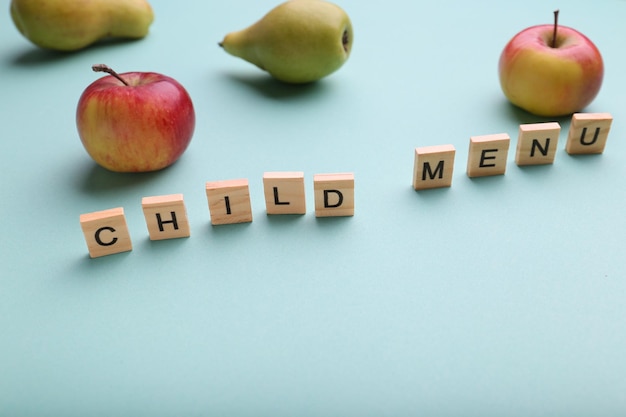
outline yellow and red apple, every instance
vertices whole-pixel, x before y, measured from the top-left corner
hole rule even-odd
[[[131,72],[120,74],[103,65],[95,65],[93,71],[103,71],[111,74],[95,81],[86,88],[78,102],[76,120],[79,136],[88,154],[101,166],[114,172],[146,172],[159,170],[169,166],[179,159],[190,143],[195,127],[195,114],[192,101],[188,93],[181,84],[172,78],[161,74],[149,72]]]
[[[555,11],[555,21],[553,25],[549,24],[533,26],[518,33],[509,41],[502,52],[499,62],[499,76],[502,90],[511,103],[535,115],[550,117],[563,116],[578,112],[590,104],[599,92],[603,79],[604,69],[602,57],[598,49],[592,41],[577,30],[564,26],[559,26],[557,20],[559,11]]]

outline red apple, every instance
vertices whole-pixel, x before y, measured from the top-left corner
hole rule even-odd
[[[546,24],[530,27],[520,32],[509,41],[500,56],[499,65],[500,84],[505,95],[513,104],[535,115],[552,117],[567,115],[580,111],[594,99],[599,91],[603,80],[603,61],[600,53],[594,43],[581,33],[571,28],[558,25],[558,10],[554,13],[555,19],[553,25]]]
[[[183,153],[190,143],[195,127],[195,114],[191,98],[183,86],[175,80],[165,75],[147,72],[131,72],[119,74],[104,65],[95,65],[93,69],[111,74],[95,81],[85,89],[78,102],[76,120],[79,136],[87,152],[99,165],[112,171],[121,172],[145,172],[159,170],[173,164]]]

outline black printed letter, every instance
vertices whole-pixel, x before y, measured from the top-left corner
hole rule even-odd
[[[100,237],[100,235],[104,230],[109,231],[113,233],[115,230],[114,228],[109,226],[99,228],[95,233],[95,236],[94,236],[97,243],[101,246],[109,246],[113,245],[119,240],[115,237],[109,242],[103,242]]]
[[[228,215],[232,214],[230,205],[230,201],[229,196],[225,196],[224,198],[226,209],[226,214]]]
[[[175,230],[178,230],[178,226],[175,211],[170,212],[172,220],[164,221],[162,220],[161,215],[160,213],[156,213],[156,216],[159,229],[162,233],[164,230],[163,225],[167,223],[172,223]]]
[[[544,156],[547,156],[550,142],[550,138],[546,138],[545,147],[541,147],[540,143],[537,139],[533,139],[532,145],[531,148],[530,156],[533,157],[535,156],[535,149],[538,149],[540,153]]]
[[[438,177],[439,179],[443,178],[444,162],[442,159],[437,165],[434,172],[432,170],[429,162],[425,162],[423,166],[422,181],[426,180],[427,173],[431,180],[435,179],[438,172]]]
[[[487,157],[486,154],[488,152],[496,152],[499,150],[497,149],[486,149],[481,152],[481,157],[479,167],[481,168],[490,167],[494,167],[497,165],[494,163],[488,164],[484,164],[485,160],[492,160],[497,158],[495,156],[491,156]]]
[[[273,187],[273,189],[274,201],[275,205],[288,205],[291,203],[287,202],[283,202],[279,201],[278,191],[278,187]]]
[[[587,127],[584,127],[581,134],[580,143],[587,146],[592,145],[597,141],[599,133],[600,133],[600,127],[597,127],[594,134],[593,139],[591,142],[585,142],[585,138],[587,131]]]
[[[343,194],[338,190],[324,190],[324,207],[327,208],[335,208],[340,206],[343,202]],[[333,193],[337,194],[338,198],[338,200],[336,204],[332,204],[332,206],[329,202],[329,193]]]

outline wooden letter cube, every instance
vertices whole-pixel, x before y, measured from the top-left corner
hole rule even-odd
[[[304,172],[266,172],[263,176],[264,191],[267,214],[306,214],[306,209],[304,177]]]
[[[519,132],[515,162],[520,166],[529,165],[552,164],[556,154],[558,141],[561,129],[559,123],[555,122],[547,123],[523,124],[519,126]]]
[[[479,177],[486,176],[501,175],[505,173],[506,169],[507,158],[510,141],[510,137],[505,133],[471,137],[468,156],[467,173],[468,177]]]
[[[239,223],[252,222],[252,214],[249,190],[248,179],[236,179],[230,180],[210,182],[206,182],[206,191],[212,224],[217,225]]]
[[[315,213],[316,217],[347,216],[354,216],[354,173],[337,173],[335,174],[318,174],[314,175],[314,187]]]
[[[123,208],[120,207],[107,210],[89,213],[80,215],[80,223],[88,248],[90,257],[94,258],[133,250]]]
[[[413,189],[418,190],[445,187],[451,187],[455,154],[455,149],[453,145],[440,145],[436,146],[419,147],[415,149],[413,184]]]
[[[599,154],[603,152],[606,144],[607,139],[613,118],[610,113],[575,113],[572,117],[566,145],[566,151],[570,154]]]
[[[146,197],[142,198],[142,206],[149,234],[150,240],[158,240],[187,237],[191,235],[185,206],[182,194],[174,194],[172,195]]]

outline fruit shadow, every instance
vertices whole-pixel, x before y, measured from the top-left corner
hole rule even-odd
[[[88,166],[82,168],[80,173],[76,174],[77,181],[75,182],[76,187],[81,193],[92,196],[96,195],[100,196],[112,193],[117,193],[125,189],[131,189],[139,187],[160,177],[166,169],[151,172],[139,173],[121,173],[110,171],[94,163],[92,163]]]
[[[87,50],[95,50],[108,48],[117,46],[121,44],[128,44],[137,42],[141,39],[125,39],[107,38],[79,50],[73,51],[60,51],[49,49],[41,48],[31,44],[27,48],[18,50],[10,61],[13,66],[26,68],[50,64],[75,58],[79,55]]]
[[[549,122],[558,122],[562,126],[571,120],[571,115],[555,117],[550,117],[538,116],[528,112],[514,105],[507,100],[503,100],[503,105],[499,107],[502,109],[501,114],[508,119],[515,121],[518,124],[525,124]]]
[[[264,97],[278,100],[293,99],[303,97],[308,97],[321,94],[327,89],[327,84],[323,80],[302,84],[290,84],[275,79],[266,73],[254,74],[242,74],[228,73],[225,77],[234,83],[247,87],[254,92]]]

